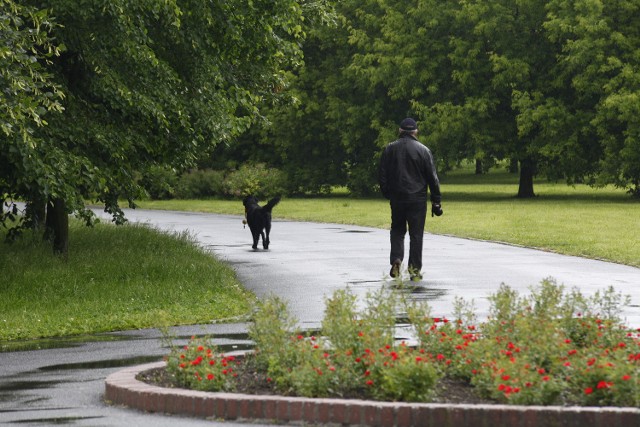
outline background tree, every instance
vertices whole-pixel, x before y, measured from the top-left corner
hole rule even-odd
[[[594,170],[589,182],[596,185],[611,184],[628,189],[631,194],[640,197],[640,56],[640,4],[632,1],[583,0],[574,2],[555,0],[548,3],[548,20],[545,25],[552,39],[563,48],[558,57],[558,74],[574,92],[574,108],[583,118],[582,129],[598,142],[598,148],[585,147],[602,152],[598,162],[594,162]]]

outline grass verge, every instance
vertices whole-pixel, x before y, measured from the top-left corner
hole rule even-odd
[[[98,224],[95,228],[88,228],[77,222],[72,222],[70,228],[70,252],[68,262],[53,255],[49,244],[43,243],[39,235],[29,235],[13,244],[0,244],[0,270],[4,273],[0,285],[0,340],[59,336],[182,324],[194,324],[243,315],[249,311],[254,296],[243,289],[232,270],[201,249],[188,234],[169,235],[138,224],[119,227]]]
[[[426,230],[433,233],[509,243],[567,254],[605,260],[640,267],[640,201],[632,199],[622,190],[612,188],[594,189],[585,185],[569,186],[563,183],[536,182],[535,189],[538,196],[533,199],[516,199],[518,176],[499,170],[477,176],[469,168],[456,171],[442,178],[443,206],[445,213],[441,218],[428,218]],[[390,212],[387,201],[381,198],[359,199],[339,195],[329,197],[284,199],[274,211],[274,218],[348,224],[385,228],[390,227]],[[142,201],[140,208],[176,210],[242,215],[243,209],[240,200],[172,200],[168,201]]]

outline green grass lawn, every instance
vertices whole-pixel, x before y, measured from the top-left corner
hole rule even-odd
[[[551,183],[541,180],[535,183],[536,199],[516,199],[518,176],[499,170],[478,177],[468,169],[462,169],[442,177],[443,207],[445,214],[439,218],[428,217],[426,228],[431,233],[503,242],[568,254],[607,260],[640,267],[640,201],[633,199],[622,190],[613,188],[594,189],[585,185],[569,186],[563,183]],[[335,195],[331,197],[309,198],[286,198],[274,209],[274,218],[349,224],[386,228],[390,227],[390,212],[387,201],[381,198],[361,199],[351,198],[345,195]],[[194,211],[243,215],[243,206],[239,200],[172,200],[168,201],[142,201],[140,208]]]
[[[72,221],[70,232],[70,253],[67,261],[53,255],[50,244],[44,244],[39,236],[28,236],[11,245],[0,243],[0,269],[3,273],[3,279],[0,283],[0,340],[61,336],[172,325],[206,323],[216,320],[245,315],[249,312],[254,297],[242,288],[232,269],[221,263],[199,248],[189,236],[164,234],[144,226],[125,226],[99,225],[91,229]]]

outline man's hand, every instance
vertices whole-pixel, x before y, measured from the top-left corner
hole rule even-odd
[[[440,216],[443,214],[443,211],[440,203],[432,203],[432,218],[434,215],[439,217]]]

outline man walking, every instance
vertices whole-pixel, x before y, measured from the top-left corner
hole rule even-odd
[[[427,207],[427,190],[431,192],[432,215],[440,216],[443,212],[441,206],[441,195],[435,165],[431,151],[417,140],[417,125],[415,119],[407,118],[400,123],[399,138],[388,145],[382,153],[379,169],[379,182],[383,196],[390,200],[391,214],[391,224],[390,239],[391,243],[390,260],[391,264],[390,277],[398,277],[404,256],[404,241],[408,226],[410,242],[408,269],[412,281],[421,280],[423,238]]]

